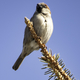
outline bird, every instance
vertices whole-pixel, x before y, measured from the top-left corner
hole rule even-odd
[[[51,16],[51,12],[49,6],[43,2],[40,3],[39,2],[36,6],[36,9],[33,15],[30,20],[33,24],[33,27],[38,37],[39,35],[41,38],[42,43],[46,44],[50,38],[52,34],[53,30],[53,21]],[[31,35],[31,33],[28,27],[26,26],[24,33],[23,46],[22,51],[18,58],[12,67],[15,71],[18,69],[25,57],[29,55],[29,54],[35,50],[39,50],[40,48],[36,41],[34,39]]]

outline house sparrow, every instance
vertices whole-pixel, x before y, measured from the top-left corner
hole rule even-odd
[[[50,38],[52,34],[53,30],[53,24],[51,16],[51,12],[48,6],[46,5],[48,4],[42,3],[38,3],[36,7],[36,11],[35,12],[30,20],[31,21],[33,22],[33,26],[35,31],[38,37],[39,35],[41,38],[42,43],[46,44],[47,42]],[[38,50],[39,48],[39,46],[35,41],[31,35],[30,31],[28,27],[26,27],[25,30],[23,44],[23,48],[22,52],[16,61],[12,68],[15,70],[17,70],[22,62],[26,56],[27,56],[32,52],[35,50]]]

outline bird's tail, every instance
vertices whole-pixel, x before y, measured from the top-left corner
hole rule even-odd
[[[14,64],[12,68],[15,70],[17,70],[21,64],[24,59],[25,58],[20,57],[22,56],[20,55]]]

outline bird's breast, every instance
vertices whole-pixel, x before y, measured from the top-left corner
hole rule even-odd
[[[42,42],[45,43],[50,39],[53,29],[53,25],[52,20],[51,18],[45,18],[42,16],[38,16],[40,15],[36,16],[36,17],[33,23],[35,31],[36,31],[37,35],[41,37],[42,38]]]

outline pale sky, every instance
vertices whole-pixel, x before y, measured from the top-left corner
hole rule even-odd
[[[26,57],[18,70],[16,71],[13,70],[12,67],[14,63],[20,54],[22,50],[24,33],[24,28],[25,30],[26,25],[24,21],[24,18],[25,16],[29,18],[30,19],[35,11],[36,9],[36,4],[42,2],[46,3],[50,8],[52,16],[54,27],[53,33],[50,39],[46,45],[49,51],[49,47],[52,51],[52,53],[53,55],[59,53],[60,55],[60,59],[62,59],[66,66],[65,67],[69,69],[73,75],[74,77],[75,75],[76,80],[79,80],[80,78],[80,57],[80,0],[33,0],[35,1],[29,0],[0,0],[0,55],[1,53],[0,60],[0,80],[48,80],[49,76],[50,75],[44,75],[44,72],[48,70],[45,69],[45,70],[40,69],[43,67],[43,63],[37,58],[42,56],[42,55],[40,51],[41,50],[32,52],[29,56]],[[53,80],[53,79],[54,78],[50,79]]]

